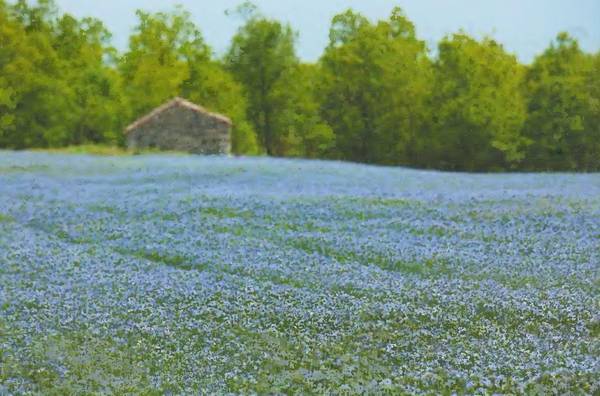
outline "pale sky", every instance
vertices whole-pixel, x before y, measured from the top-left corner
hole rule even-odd
[[[373,20],[387,18],[392,8],[397,5],[403,8],[409,19],[415,23],[418,36],[427,42],[430,49],[435,49],[437,41],[445,35],[455,32],[461,28],[473,36],[491,35],[503,44],[507,50],[517,55],[521,61],[529,63],[535,55],[542,52],[559,31],[567,31],[578,39],[583,49],[590,52],[600,50],[600,0],[300,0],[254,0],[263,14],[289,23],[299,34],[297,46],[299,56],[308,62],[318,59],[327,44],[330,21],[333,16],[349,8],[359,11]],[[113,42],[121,50],[126,48],[128,35],[136,24],[135,9],[142,9],[150,11],[169,10],[179,3],[192,13],[194,21],[201,30],[207,42],[218,55],[223,54],[241,22],[238,18],[225,16],[225,10],[233,9],[244,0],[56,0],[61,10],[79,16],[93,16],[102,20],[114,35]]]

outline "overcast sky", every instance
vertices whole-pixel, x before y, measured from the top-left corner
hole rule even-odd
[[[480,37],[488,33],[504,44],[506,49],[517,54],[521,61],[530,62],[535,55],[543,51],[559,31],[567,31],[580,40],[581,46],[587,51],[598,51],[600,47],[600,0],[280,0],[255,0],[263,14],[290,23],[299,34],[298,53],[304,60],[313,61],[319,57],[327,43],[330,21],[334,15],[350,7],[375,20],[388,17],[392,8],[399,4],[416,26],[418,35],[433,49],[440,38],[461,28],[468,33]],[[62,10],[78,16],[93,16],[102,19],[114,36],[114,43],[120,50],[127,46],[127,37],[136,23],[135,10],[139,8],[152,11],[169,10],[176,4],[181,4],[192,13],[194,20],[200,28],[206,40],[219,55],[227,49],[229,41],[241,22],[238,18],[225,16],[225,10],[235,8],[243,0],[56,0]]]

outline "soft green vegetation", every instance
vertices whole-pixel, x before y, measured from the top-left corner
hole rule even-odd
[[[444,40],[439,45],[439,57],[435,65],[436,71],[432,99],[436,109],[429,120],[430,124],[425,136],[429,150],[422,162],[423,166],[431,162],[440,164],[444,168],[462,168],[470,170],[485,169],[510,169],[516,167],[522,161],[527,141],[521,134],[522,126],[526,116],[525,102],[519,91],[525,68],[517,62],[514,56],[506,53],[501,45],[490,39],[478,42],[462,32]]]
[[[373,21],[349,9],[332,19],[329,43],[317,63],[302,63],[295,50],[297,36],[292,27],[262,15],[249,1],[242,4],[235,12],[244,20],[224,57],[216,58],[187,11],[177,6],[170,12],[153,13],[137,10],[138,23],[130,37],[128,47],[122,54],[112,46],[110,34],[100,20],[59,13],[53,0],[0,2],[0,149],[49,148],[96,144],[124,146],[123,129],[127,124],[174,96],[181,96],[233,119],[232,144],[233,153],[337,159],[383,164],[472,171],[525,170],[567,170],[592,171],[600,169],[600,54],[583,53],[576,40],[564,32],[530,65],[522,65],[493,38],[476,39],[461,31],[441,39],[434,58],[414,26],[400,8],[395,8],[387,20]]]
[[[89,144],[84,145],[72,146],[38,149],[34,150],[35,151],[52,153],[61,154],[86,154],[91,155],[112,156],[129,155],[133,154],[133,152],[118,146],[101,145]]]
[[[147,154],[177,155],[182,153],[171,151],[162,151],[150,148],[141,150],[142,149],[129,150],[121,146],[116,146],[100,144],[85,144],[83,145],[79,145],[60,147],[41,148],[33,149],[34,152],[42,152],[56,154],[67,154],[109,156],[125,156]]]
[[[350,10],[333,18],[330,34],[330,42],[321,61],[323,71],[321,94],[323,98],[322,109],[325,118],[335,133],[337,148],[344,158],[365,162],[392,164],[414,164],[419,152],[417,146],[420,138],[417,133],[423,128],[427,115],[426,101],[432,90],[432,65],[424,42],[417,38],[415,27],[397,7],[388,20],[374,24],[361,15]]]

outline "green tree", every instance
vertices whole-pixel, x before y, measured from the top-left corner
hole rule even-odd
[[[10,18],[7,4],[4,1],[0,0],[0,41],[2,44],[0,47],[0,147],[11,147],[13,144],[15,129],[15,109],[18,98],[18,93],[12,83],[16,73],[24,71],[21,66],[24,61],[19,55],[25,50],[21,48],[25,44],[22,39],[24,32],[21,26]]]
[[[400,8],[395,8],[388,20],[374,24],[361,15],[350,10],[333,18],[330,34],[330,42],[321,61],[323,76],[320,95],[322,99],[322,111],[324,118],[335,132],[338,155],[342,158],[356,161],[392,164],[410,164],[418,154],[418,134],[425,117],[425,100],[430,89],[431,67],[424,42],[417,39],[414,26],[404,15]]]
[[[528,116],[525,128],[525,135],[534,142],[530,147],[526,164],[528,168],[542,170],[588,170],[600,168],[600,131],[598,127],[598,61],[581,50],[576,40],[565,33],[561,33],[545,52],[537,58],[527,72],[525,87],[527,98]]]
[[[67,107],[68,86],[61,77],[59,59],[52,46],[53,20],[56,10],[52,1],[40,0],[36,6],[31,7],[24,1],[19,1],[11,6],[3,3],[0,19],[0,31],[2,43],[0,61],[0,72],[4,104],[8,114],[3,114],[2,130],[0,134],[0,146],[13,148],[43,147],[48,145],[48,139],[54,136],[64,135],[65,130],[61,116],[65,114]]]
[[[54,3],[49,0],[42,0],[32,7],[25,1],[19,1],[11,6],[1,3],[0,10],[2,45],[0,67],[0,101],[6,109],[0,122],[0,145],[15,148],[58,146],[91,142],[117,142],[118,136],[119,106],[113,105],[116,100],[113,94],[117,74],[105,63],[104,58],[112,49],[107,46],[109,35],[99,20],[87,18],[80,21],[66,14],[59,17]]]
[[[282,155],[309,158],[323,158],[332,156],[335,144],[335,136],[331,128],[322,118],[320,114],[318,82],[320,69],[317,65],[309,64],[298,64],[289,71],[278,81],[273,90],[272,97],[274,102],[280,104],[279,111],[273,116],[273,128],[277,131],[276,152]]]
[[[591,57],[591,66],[587,74],[586,85],[589,95],[587,98],[587,114],[584,121],[585,129],[585,149],[580,162],[579,170],[594,171],[600,170],[600,51]]]
[[[153,14],[137,11],[139,23],[130,39],[129,48],[120,61],[119,69],[126,87],[126,92],[132,111],[131,119],[142,115],[158,105],[175,96],[184,96],[207,107],[211,110],[223,112],[232,118],[234,124],[232,140],[233,151],[237,154],[257,152],[255,133],[246,119],[246,102],[241,87],[220,65],[212,60],[210,48],[206,45],[200,32],[191,20],[189,13],[178,7],[174,12]]]
[[[248,11],[246,23],[238,31],[225,58],[226,68],[232,72],[237,81],[243,84],[248,100],[248,117],[256,131],[261,145],[269,155],[283,155],[281,130],[276,129],[276,119],[286,108],[288,100],[277,93],[277,88],[281,86],[281,81],[288,77],[298,62],[294,49],[294,42],[295,36],[290,26],[284,26],[280,22],[267,19],[257,14],[247,3],[243,10]]]
[[[92,18],[76,19],[66,13],[58,20],[53,41],[53,46],[60,60],[63,79],[67,81],[70,88],[69,103],[69,120],[67,141],[55,142],[59,144],[120,143],[124,119],[127,114],[119,76],[113,67],[117,53],[110,45],[111,35],[100,21]]]
[[[189,64],[191,60],[195,62],[205,62],[209,60],[210,52],[200,32],[192,22],[189,13],[179,7],[173,12],[169,13],[161,12],[153,14],[138,10],[136,14],[139,20],[134,32],[130,37],[128,50],[122,57],[119,67],[134,116],[139,116],[149,111],[163,102],[180,94],[183,83],[190,78]]]
[[[225,71],[221,65],[214,61],[206,62],[192,62],[188,65],[190,72],[190,76],[182,85],[182,96],[186,97],[193,102],[209,104],[212,110],[223,113],[230,117],[234,125],[232,131],[232,152],[236,154],[258,154],[259,150],[255,132],[251,124],[247,119],[247,103],[242,86],[236,82],[231,74]]]
[[[428,165],[446,169],[475,170],[494,170],[517,167],[524,156],[524,151],[528,143],[521,133],[526,114],[525,103],[520,90],[523,73],[523,68],[514,56],[506,53],[501,45],[489,38],[477,41],[463,33],[458,33],[444,39],[439,43],[439,54],[435,64],[435,84],[431,100],[432,120],[427,136],[429,151]]]

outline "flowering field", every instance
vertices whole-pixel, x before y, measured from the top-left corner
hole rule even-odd
[[[600,174],[577,175],[557,174],[469,175],[315,161],[161,156],[104,157],[0,152],[0,393],[65,394],[332,393],[337,394],[460,393],[566,393],[593,394],[600,391]]]

